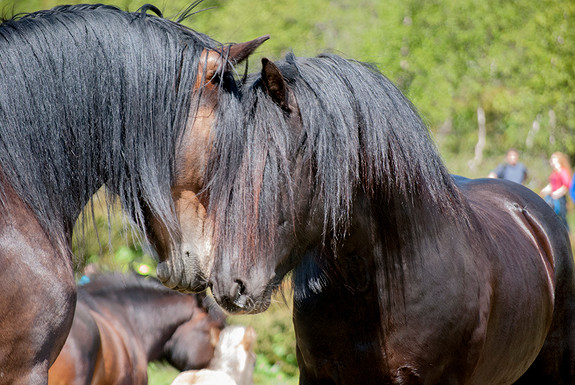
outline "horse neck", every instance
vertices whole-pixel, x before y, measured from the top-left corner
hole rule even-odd
[[[351,293],[364,292],[384,292],[386,297],[382,306],[387,307],[397,303],[403,296],[403,283],[407,270],[417,265],[430,241],[421,236],[422,229],[427,228],[430,235],[437,226],[441,226],[439,215],[433,208],[429,208],[430,213],[423,207],[407,207],[401,204],[377,199],[359,191],[355,197],[352,204],[350,220],[345,230],[335,239],[333,235],[328,235],[325,240],[306,252],[294,273],[296,298],[305,298],[317,292],[336,292],[347,291]]]
[[[179,326],[190,320],[198,309],[198,305],[193,295],[186,295],[175,292],[168,296],[164,290],[156,292],[155,291],[145,295],[145,299],[136,303],[131,302],[129,298],[120,299],[118,303],[122,308],[130,310],[124,312],[123,316],[131,327],[133,334],[139,341],[146,353],[148,360],[155,360],[161,356],[164,346]]]
[[[22,210],[31,211],[46,231],[50,233],[50,238],[54,245],[69,252],[74,226],[83,209],[102,184],[95,185],[93,189],[83,190],[80,185],[73,182],[65,183],[67,189],[58,189],[53,185],[43,186],[43,190],[52,196],[60,197],[61,209],[54,209],[60,215],[54,216],[50,211],[53,207],[48,204],[48,208],[44,208],[49,200],[48,196],[41,196],[34,192],[22,191],[14,181],[18,179],[4,170],[0,164],[0,209],[6,217],[13,214],[15,215]],[[45,169],[54,165],[48,164],[43,164]],[[38,201],[43,201],[42,205],[38,206]]]

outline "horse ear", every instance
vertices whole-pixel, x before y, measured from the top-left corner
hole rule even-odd
[[[204,49],[201,56],[198,71],[198,84],[196,84],[196,88],[200,87],[200,83],[203,79],[204,84],[209,83],[217,72],[221,70],[221,66],[229,64],[236,65],[248,58],[262,43],[269,39],[270,35],[265,35],[253,40],[242,43],[232,44],[224,48],[224,50],[218,50]]]
[[[221,57],[219,53],[215,51],[211,50],[204,49],[201,56],[198,70],[198,82],[202,81],[206,84],[210,82],[219,69],[221,64]]]
[[[228,51],[228,60],[234,65],[238,64],[249,57],[261,44],[270,38],[270,35],[265,35],[253,40],[242,43],[234,44],[230,45]]]
[[[283,110],[288,112],[290,111],[289,102],[288,86],[283,76],[276,65],[273,62],[266,58],[262,58],[262,70],[261,72],[262,80],[265,89],[274,102],[280,106]]]

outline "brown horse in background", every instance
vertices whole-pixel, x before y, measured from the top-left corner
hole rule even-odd
[[[197,195],[203,187],[203,172],[210,145],[209,127],[219,109],[238,97],[233,66],[243,60],[268,37],[264,37],[247,43],[223,45],[178,23],[165,19],[155,7],[148,5],[133,13],[103,5],[64,6],[17,17],[0,23],[0,225],[0,321],[0,378],[3,383],[46,385],[49,368],[56,358],[71,327],[76,299],[71,246],[73,227],[85,206],[102,185],[118,200],[134,226],[157,250],[159,261],[158,276],[170,287],[176,282],[188,289],[205,289],[209,266],[198,263],[210,251],[204,224],[205,210]]]
[[[107,274],[92,277],[90,282],[78,288],[78,300],[71,331],[61,352],[49,371],[48,385],[131,384],[147,384],[147,365],[151,361],[165,360],[180,371],[205,368],[211,361],[220,331],[225,327],[225,316],[215,303],[208,307],[204,306],[205,295],[179,293],[163,286],[158,280],[137,275]]]

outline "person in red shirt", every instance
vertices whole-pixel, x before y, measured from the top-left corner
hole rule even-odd
[[[539,192],[560,217],[564,224],[568,228],[566,216],[566,198],[571,181],[571,175],[572,175],[570,163],[566,155],[560,152],[554,152],[550,158],[550,164],[552,168],[552,172],[549,178],[549,183]]]

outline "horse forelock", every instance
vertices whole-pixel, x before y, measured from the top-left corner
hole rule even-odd
[[[172,230],[176,228],[170,189],[173,176],[175,148],[189,118],[192,92],[202,49],[222,46],[210,38],[169,20],[143,13],[129,13],[110,6],[82,5],[58,7],[54,9],[16,17],[0,25],[0,50],[2,54],[0,84],[0,164],[9,182],[33,209],[45,228],[55,234],[63,234],[68,226],[72,225],[81,207],[103,183],[119,198],[137,226],[145,231],[142,202]]]
[[[283,112],[274,105],[265,101],[266,97],[258,82],[250,85],[250,92],[243,92],[241,105],[239,100],[225,108],[221,108],[216,121],[214,149],[210,163],[207,188],[210,194],[209,214],[214,225],[214,238],[219,239],[234,239],[233,244],[228,242],[216,242],[216,249],[224,245],[225,249],[217,249],[217,253],[255,256],[265,252],[266,244],[265,239],[272,239],[279,218],[282,199],[291,199],[291,186],[288,160],[290,144],[288,135],[289,129],[283,117]],[[267,184],[267,179],[275,179],[277,183]],[[269,129],[272,124],[275,129]],[[250,262],[239,258],[243,262]]]

